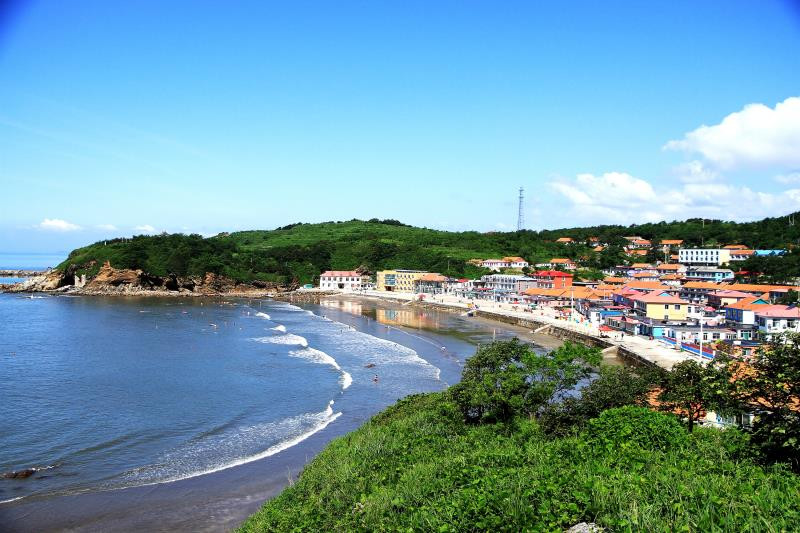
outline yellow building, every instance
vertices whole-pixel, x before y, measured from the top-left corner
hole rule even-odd
[[[382,291],[414,293],[414,282],[420,279],[422,275],[427,273],[426,271],[412,270],[386,270],[377,272],[376,277],[376,289]]]
[[[633,304],[634,311],[638,316],[661,320],[679,321],[686,320],[689,308],[693,304],[678,297],[662,291],[652,291],[652,292],[630,298]]]

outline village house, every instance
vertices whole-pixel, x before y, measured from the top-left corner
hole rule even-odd
[[[535,287],[553,289],[560,289],[572,286],[573,282],[573,275],[565,272],[553,270],[546,270],[542,271],[537,271],[530,275],[536,282]]]
[[[742,300],[751,298],[751,294],[740,291],[722,289],[708,293],[706,297],[708,305],[718,309],[738,302]]]
[[[633,304],[633,309],[637,316],[658,319],[662,319],[666,321],[677,321],[686,320],[688,310],[690,303],[678,297],[667,292],[658,291],[654,291],[649,293],[637,295],[630,298]]]
[[[438,294],[442,294],[447,291],[448,278],[438,273],[424,273],[417,279],[413,281],[414,291],[415,293]]]
[[[758,327],[760,337],[766,341],[771,340],[774,335],[790,332],[800,332],[800,308],[791,306],[779,305],[768,305],[756,309],[755,312],[756,323]]]
[[[738,249],[730,251],[730,261],[744,261],[755,255],[755,251],[748,249]]]
[[[543,264],[551,269],[562,268],[565,270],[574,270],[578,267],[573,260],[566,258],[552,258],[549,263]]]
[[[501,259],[487,259],[482,261],[481,265],[482,267],[490,269],[494,271],[498,271],[504,268],[510,268],[510,263]]]
[[[689,266],[684,275],[687,280],[698,281],[709,281],[718,282],[729,281],[734,279],[734,274],[732,270],[708,266]]]
[[[683,240],[679,239],[663,239],[659,242],[665,252],[667,252],[673,248],[679,247],[683,244]]]
[[[641,249],[648,249],[652,247],[651,241],[641,238],[640,238],[630,240],[628,245],[628,249],[632,250]]]
[[[414,293],[414,282],[418,280],[422,275],[429,272],[418,270],[413,270],[398,269],[394,270],[387,270],[376,272],[376,289],[380,291],[410,293]]]
[[[362,281],[366,281],[360,272],[354,271],[326,271],[321,274],[319,288],[323,290],[345,290],[350,291],[362,289]]]
[[[731,288],[724,284],[720,284],[704,281],[689,281],[680,286],[680,297],[694,303],[706,303],[708,293],[725,288]]]
[[[510,268],[521,269],[529,267],[529,263],[524,259],[520,257],[514,256],[512,257],[504,257],[503,260],[504,262],[508,262]]]
[[[675,274],[682,274],[686,272],[686,268],[683,264],[669,263],[662,263],[655,267],[656,272],[662,275]]]
[[[570,237],[561,237],[555,240],[555,242],[561,244],[574,244],[574,239]]]

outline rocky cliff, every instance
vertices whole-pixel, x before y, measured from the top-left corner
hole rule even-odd
[[[281,287],[274,283],[256,281],[249,283],[238,282],[213,273],[207,273],[202,277],[192,277],[182,278],[174,275],[156,276],[140,270],[122,269],[113,268],[109,262],[105,262],[94,277],[87,280],[85,276],[78,276],[73,265],[64,272],[53,270],[43,275],[32,277],[20,283],[4,287],[8,292],[63,292],[99,295],[215,295],[224,294],[250,296],[272,294],[296,287]]]

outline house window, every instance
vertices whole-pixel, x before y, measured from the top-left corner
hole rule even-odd
[[[675,304],[674,307],[675,310],[680,310],[680,304]]]
[[[667,303],[666,305],[665,303],[664,307],[667,311],[669,309],[669,305]]]

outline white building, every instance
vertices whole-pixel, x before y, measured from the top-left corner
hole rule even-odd
[[[514,256],[516,257],[504,257],[501,259],[486,259],[480,264],[484,267],[496,271],[507,268],[511,268],[520,269],[528,267],[529,264],[524,258]]]
[[[487,259],[482,262],[482,266],[491,270],[498,271],[503,268],[510,268],[510,263],[505,261],[502,259]]]
[[[760,335],[764,340],[770,340],[773,335],[788,332],[800,332],[800,308],[781,305],[764,305],[762,310],[761,308],[755,308],[755,317]]]
[[[364,282],[367,281],[365,276],[355,271],[326,271],[320,275],[320,289],[327,290],[361,290]]]
[[[510,292],[518,292],[522,286],[522,290],[536,286],[536,280],[527,276],[498,274],[486,275],[481,277],[481,281],[485,283],[486,288],[493,291]]]
[[[684,248],[679,249],[679,263],[686,265],[699,265],[718,266],[728,264],[731,259],[731,250],[727,249]]]

